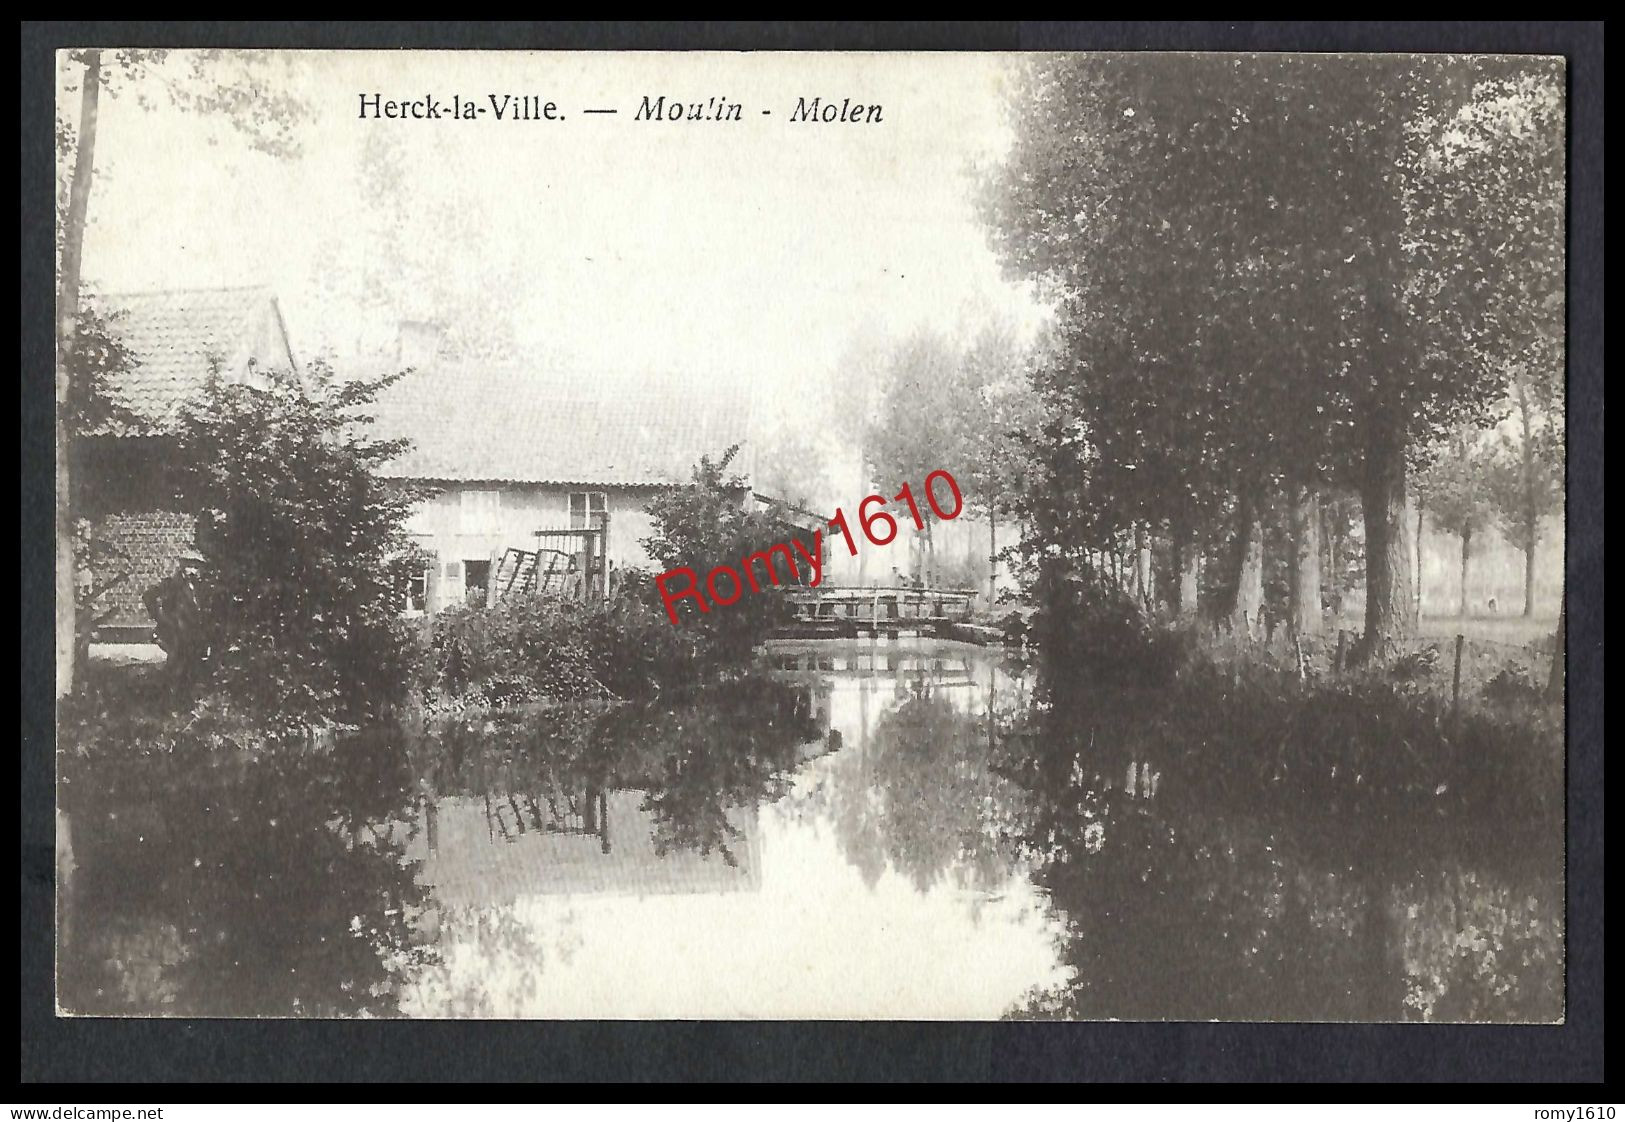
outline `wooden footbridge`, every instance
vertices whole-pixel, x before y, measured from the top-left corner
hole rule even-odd
[[[965,589],[899,588],[836,586],[823,585],[816,588],[793,588],[786,593],[794,614],[792,620],[774,631],[777,638],[841,638],[868,635],[875,636],[924,635],[981,641],[975,634],[979,629],[970,623],[976,591]]]

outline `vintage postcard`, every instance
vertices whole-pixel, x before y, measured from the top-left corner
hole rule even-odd
[[[1565,1018],[1565,62],[1541,55],[663,53],[84,49],[58,52],[56,1005],[61,1016],[1559,1022]]]

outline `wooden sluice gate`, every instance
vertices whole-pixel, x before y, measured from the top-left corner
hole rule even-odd
[[[486,598],[488,607],[510,597],[549,595],[584,600],[608,597],[609,575],[605,558],[608,521],[606,516],[594,527],[570,529],[542,529],[533,531],[538,543],[533,551],[509,546],[497,560]]]
[[[895,637],[907,634],[960,638],[962,629],[970,622],[976,591],[960,589],[898,588],[823,586],[791,589],[786,595],[794,613],[792,621],[776,630],[776,638],[840,638],[866,635]]]

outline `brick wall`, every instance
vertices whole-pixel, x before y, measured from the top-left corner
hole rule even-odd
[[[98,609],[98,614],[111,608],[113,613],[101,626],[106,627],[151,627],[152,623],[142,599],[144,592],[174,571],[180,556],[192,544],[195,521],[191,515],[169,511],[134,511],[106,515],[97,522],[96,534],[128,555],[129,577],[109,593]]]

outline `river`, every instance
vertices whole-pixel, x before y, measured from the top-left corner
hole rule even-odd
[[[77,1014],[632,1018],[782,1017],[1400,1020],[1555,1020],[1562,1016],[1561,838],[1524,863],[1405,844],[1406,833],[1380,821],[1361,837],[1328,841],[1317,807],[1240,809],[1189,787],[1155,751],[1135,758],[1104,744],[1055,744],[1071,773],[1039,779],[1021,761],[1031,754],[1033,673],[995,650],[925,641],[774,644],[771,678],[721,684],[680,705],[547,708],[456,716],[418,727],[368,730],[329,749],[250,759],[221,755],[62,767],[58,994],[63,1011]]]

